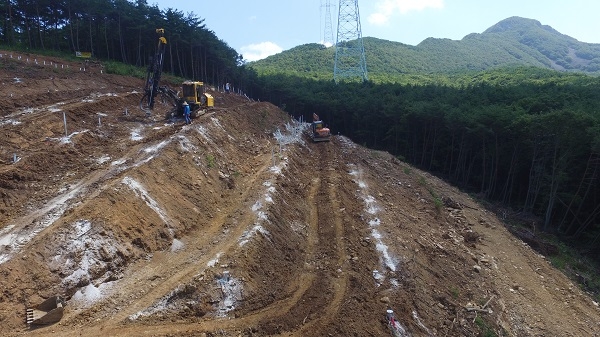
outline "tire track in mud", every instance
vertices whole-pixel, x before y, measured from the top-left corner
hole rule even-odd
[[[144,328],[143,323],[129,322],[128,317],[150,307],[182,284],[191,280],[206,268],[209,261],[219,254],[228,255],[237,248],[239,238],[255,220],[256,215],[247,207],[239,207],[259,193],[255,190],[257,186],[261,186],[271,164],[271,157],[265,154],[259,159],[262,164],[244,183],[245,189],[232,200],[228,209],[222,209],[206,227],[186,234],[186,249],[175,254],[157,252],[150,261],[138,261],[126,272],[128,276],[119,281],[119,294],[108,296],[90,308],[67,314],[63,321],[65,326],[75,326],[86,321],[89,326],[79,330],[69,329],[61,331],[63,336],[88,335],[154,335],[167,334],[175,331],[193,332],[245,330],[252,327],[269,335],[294,336],[311,336],[324,329],[339,324],[343,305],[350,295],[350,276],[344,221],[344,208],[349,206],[341,203],[342,195],[348,194],[347,180],[342,177],[346,174],[341,152],[332,143],[310,145],[313,152],[301,166],[301,170],[310,169],[313,175],[306,192],[307,212],[303,220],[306,224],[306,248],[302,260],[293,262],[305,265],[301,273],[292,275],[287,286],[287,296],[241,316],[221,318],[208,317],[194,323],[186,322],[159,324]],[[238,218],[237,224],[223,233],[223,223],[230,217]],[[151,289],[146,288],[150,279],[154,279]],[[213,243],[216,237],[220,243]]]
[[[22,250],[40,240],[46,229],[50,227],[66,213],[74,208],[83,206],[102,192],[120,181],[114,179],[124,172],[131,170],[153,158],[155,154],[157,145],[161,148],[170,142],[181,131],[177,128],[172,128],[167,135],[162,136],[169,140],[156,143],[151,137],[139,144],[134,144],[127,152],[107,166],[91,172],[77,181],[70,182],[68,190],[57,194],[48,201],[34,209],[9,221],[5,227],[0,229],[0,265],[11,259]],[[41,120],[48,117],[38,112],[22,117],[28,121],[32,119]],[[102,100],[121,99],[123,97],[104,96]],[[14,169],[9,166],[0,168],[0,172]],[[80,105],[81,98],[71,100]],[[72,110],[71,106],[65,106],[63,110]],[[136,94],[126,94],[127,96]]]
[[[279,322],[295,320],[295,324],[289,326],[283,330],[290,331],[295,330],[307,321],[310,310],[306,316],[295,316],[296,312],[307,306],[305,302],[306,292],[310,289],[319,291],[319,287],[322,283],[316,284],[317,277],[321,276],[314,265],[302,273],[289,278],[286,293],[288,294],[285,298],[272,302],[265,306],[241,317],[222,319],[211,318],[200,323],[187,323],[177,324],[175,328],[189,333],[195,331],[220,331],[243,330],[253,326],[262,329],[272,329],[267,326],[273,326],[275,330],[279,329]],[[304,220],[307,224],[307,245],[303,260],[296,263],[313,264],[319,259],[317,252],[319,245],[323,245],[323,240],[320,240],[319,227],[319,217],[324,215],[319,213],[317,196],[324,186],[321,176],[312,178],[307,196],[308,202],[311,206]],[[173,331],[174,325],[157,325],[152,331],[156,333],[168,333]],[[138,327],[128,326],[118,331],[139,331]],[[313,317],[320,317],[321,308],[315,308]],[[326,308],[326,301],[321,301],[321,306]],[[315,161],[308,166],[318,165]],[[315,324],[311,321],[310,326]]]
[[[139,261],[132,265],[118,287],[118,292],[108,296],[89,308],[71,312],[67,311],[62,321],[64,326],[78,326],[82,318],[88,322],[86,327],[75,330],[67,329],[60,332],[64,336],[80,336],[82,332],[88,336],[101,335],[140,335],[141,326],[135,322],[127,322],[129,316],[148,308],[166,296],[180,285],[190,280],[207,268],[208,263],[220,254],[224,255],[239,244],[238,240],[248,228],[248,224],[254,223],[256,215],[252,211],[250,205],[242,208],[246,211],[237,215],[245,200],[254,198],[255,188],[262,185],[262,181],[271,166],[271,155],[267,154],[261,156],[260,160],[262,164],[244,184],[246,188],[231,202],[232,206],[228,209],[222,209],[206,227],[186,234],[186,249],[175,254],[156,252],[154,257],[149,261]],[[201,326],[203,330],[237,326],[241,324],[251,324],[247,320],[254,320],[254,315],[241,320],[214,319],[199,326],[197,322],[190,325],[196,330]],[[238,218],[238,225],[229,228],[226,234],[222,234],[223,225],[228,217]],[[155,335],[158,331],[169,332],[173,331],[173,326],[159,326],[147,329],[148,334]],[[147,286],[150,279],[155,278],[160,276],[150,290]],[[196,247],[210,247],[205,249],[200,249]],[[118,313],[113,311],[117,305]],[[218,237],[218,243],[213,243]],[[132,299],[132,294],[137,297]]]
[[[148,308],[182,284],[190,280],[207,268],[210,261],[220,254],[224,254],[238,246],[238,240],[248,229],[248,224],[254,223],[256,215],[252,212],[250,206],[245,207],[246,211],[238,216],[236,214],[246,199],[250,198],[256,186],[262,186],[260,180],[270,168],[271,160],[270,155],[263,155],[261,159],[262,165],[250,179],[245,183],[246,189],[235,198],[230,209],[224,209],[216,215],[208,226],[186,234],[186,247],[191,247],[172,255],[157,252],[156,257],[147,262],[141,262],[128,272],[131,276],[123,279],[119,287],[119,293],[109,299],[126,304],[120,308],[119,312],[101,324],[101,326],[117,325],[122,323],[135,314]],[[160,275],[160,281],[153,286],[149,291],[145,292],[138,298],[128,303],[126,297],[139,292],[148,282],[148,280]],[[229,228],[226,234],[222,234],[224,221],[230,217],[238,218],[237,225]],[[124,332],[127,328],[117,330],[120,335]],[[200,249],[196,247],[210,247],[205,249]],[[216,237],[219,242],[215,244]]]
[[[334,154],[333,143],[314,144],[318,149],[319,155],[312,158],[319,162],[319,187],[311,205],[311,213],[317,213],[316,226],[318,236],[317,241],[316,253],[326,258],[326,266],[319,270],[315,281],[307,291],[307,297],[315,293],[319,296],[323,289],[328,289],[326,298],[322,298],[326,301],[324,306],[319,305],[310,309],[313,320],[304,325],[292,335],[302,336],[306,330],[318,331],[324,326],[336,318],[346,292],[348,277],[342,268],[345,262],[346,248],[343,240],[344,228],[339,201],[338,189],[340,185],[338,158]],[[297,302],[304,305],[305,303]]]
[[[310,147],[317,153],[311,155],[304,168],[309,169],[316,176],[312,178],[307,198],[309,210],[306,220],[308,224],[307,250],[305,256],[305,260],[297,263],[304,263],[310,267],[301,275],[291,281],[290,289],[295,288],[291,296],[284,300],[285,305],[277,305],[276,312],[270,306],[269,311],[273,315],[264,315],[258,325],[261,331],[269,335],[274,334],[285,336],[302,336],[310,332],[318,331],[336,318],[338,312],[346,293],[348,277],[342,268],[345,262],[346,250],[343,240],[344,227],[340,207],[338,191],[339,185],[339,178],[338,159],[334,154],[333,144],[314,144]]]
[[[75,207],[80,207],[100,194],[100,192],[115,183],[111,180],[122,172],[132,167],[127,167],[123,168],[117,165],[109,165],[108,167],[94,171],[90,174],[75,182],[71,186],[66,192],[60,193],[44,204],[24,215],[10,221],[8,226],[4,230],[0,231],[0,237],[10,238],[3,247],[2,253],[0,256],[0,265],[13,257],[23,249],[41,239],[42,232],[53,225],[65,213]],[[116,162],[125,162],[126,159],[137,158],[140,162],[145,155],[142,150],[148,145],[145,143],[133,147]],[[94,186],[103,186],[98,189]],[[72,201],[77,199],[77,203]]]
[[[296,261],[310,266],[305,272],[290,279],[288,296],[238,318],[212,318],[195,323],[186,323],[157,325],[143,333],[140,324],[123,324],[130,315],[147,308],[206,267],[207,262],[217,254],[221,252],[225,253],[237,243],[237,239],[247,228],[243,225],[239,225],[230,231],[222,241],[201,254],[196,250],[183,255],[179,253],[166,264],[166,256],[135,267],[131,274],[135,276],[130,283],[120,286],[125,297],[132,293],[138,285],[147,284],[148,278],[158,274],[164,276],[164,280],[139,298],[121,308],[120,312],[97,325],[90,326],[91,331],[122,335],[133,333],[144,335],[153,335],[178,331],[209,331],[243,329],[254,326],[262,330],[270,330],[277,335],[302,336],[319,330],[339,317],[339,310],[346,295],[349,279],[344,269],[346,250],[344,239],[344,226],[341,214],[338,191],[340,172],[337,158],[332,155],[333,150],[324,148],[330,144],[318,144],[317,153],[305,166],[316,168],[308,190],[309,211],[305,220],[308,224],[307,233],[307,247],[303,261]],[[201,235],[197,235],[195,240],[185,245],[189,246],[208,244],[216,237],[220,235],[222,222],[236,210],[236,202],[232,202],[232,209],[221,213]],[[262,166],[247,184],[247,188],[238,199],[240,203],[248,197],[252,186],[260,185],[258,181],[269,167],[269,158],[265,157]],[[254,214],[247,212],[240,224],[248,223]],[[193,256],[195,260],[194,264],[185,265]],[[287,322],[284,327],[280,322]],[[173,274],[173,269],[179,270]]]

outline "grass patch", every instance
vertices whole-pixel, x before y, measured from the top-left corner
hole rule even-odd
[[[584,291],[588,293],[595,301],[600,302],[600,261],[592,252],[591,247],[583,245],[579,242],[552,234],[537,231],[536,236],[540,241],[556,248],[552,253],[547,253],[541,252],[553,266],[559,270],[568,277]],[[511,217],[510,215],[506,218],[501,218],[508,229],[514,232],[511,228],[526,229],[532,231],[530,224],[532,222],[531,218],[525,219],[518,217]],[[495,207],[484,200],[477,199],[477,195],[469,195],[492,211],[497,213]]]
[[[484,319],[478,316],[475,320],[475,324],[478,326],[482,333],[482,335],[480,336],[487,337],[497,337],[497,335],[495,332],[488,324]]]
[[[425,178],[426,177],[420,176],[418,180],[418,184],[425,187],[430,194],[432,196],[434,205],[437,211],[439,212],[441,211],[443,207],[443,203],[441,199],[437,194],[433,188],[433,187],[428,184]]]
[[[104,67],[106,73],[145,79],[147,72],[147,68],[130,65],[121,62],[108,60],[100,60],[93,57],[89,61],[94,62],[99,61]],[[0,49],[10,52],[14,52],[26,54],[31,54],[59,58],[69,62],[83,62],[87,59],[77,58],[74,53],[47,49],[32,49],[16,46],[1,45]],[[172,75],[165,72],[163,72],[161,82],[170,82],[176,84],[183,83],[184,79]],[[0,67],[4,67],[4,65],[0,65]]]
[[[82,61],[82,59],[76,57],[74,53],[49,49],[30,49],[26,47],[5,45],[4,44],[0,46],[1,50],[16,52],[16,53],[31,54],[52,57],[64,59],[64,60],[74,62]]]
[[[216,166],[216,164],[215,157],[213,155],[209,154],[206,155],[207,166],[208,168],[212,168]]]
[[[382,155],[380,151],[376,150],[372,150],[368,153],[372,156],[373,159],[381,159],[382,157]]]
[[[459,296],[459,290],[457,288],[453,287],[450,289],[450,293],[454,299],[457,299]]]
[[[107,73],[138,78],[145,80],[147,73],[147,67],[139,67],[118,62],[114,61],[104,61],[103,64]],[[163,71],[161,79],[161,85],[165,84],[169,84],[170,86],[174,86],[178,88],[184,81],[184,79],[167,73]]]
[[[555,255],[547,257],[553,266],[559,269],[571,279],[579,285],[581,289],[590,293],[598,301],[600,301],[600,268],[594,260],[579,253],[575,247],[575,243],[571,244],[566,243],[552,236],[548,236],[546,239],[558,247],[559,253]]]
[[[132,65],[128,65],[123,63],[111,61],[103,62],[105,69],[107,73],[120,75],[124,76],[128,76],[145,79],[146,75],[146,68],[137,67]]]
[[[262,127],[266,127],[268,123],[267,124],[267,120],[268,112],[265,110],[261,110],[259,113],[259,125]]]
[[[442,202],[441,198],[440,198],[436,195],[433,196],[434,205],[437,211],[439,211],[441,210],[443,206],[443,202]]]

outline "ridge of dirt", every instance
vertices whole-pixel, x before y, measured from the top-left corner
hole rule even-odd
[[[597,303],[536,252],[505,229],[498,217],[452,186],[385,153],[366,149],[339,135],[327,143],[311,143],[303,126],[269,102],[255,102],[241,96],[212,91],[218,107],[185,126],[182,120],[163,120],[168,107],[160,104],[149,118],[137,108],[141,96],[142,80],[104,73],[101,63],[70,63],[57,59],[0,50],[0,225],[0,336],[38,336],[52,333],[61,336],[536,336],[600,336],[600,310]],[[25,309],[53,295],[61,295],[68,301],[63,319],[55,325],[29,328],[24,321]],[[393,309],[396,325],[391,329],[385,311]]]

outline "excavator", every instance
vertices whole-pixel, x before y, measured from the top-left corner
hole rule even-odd
[[[191,113],[191,117],[194,118],[200,115],[205,112],[207,107],[214,107],[214,97],[205,91],[204,83],[196,81],[184,81],[182,84],[182,97],[178,100],[177,105],[178,113],[181,114],[183,113],[182,105],[183,101],[187,102],[190,106]]]
[[[149,116],[154,107],[156,98],[160,93],[163,103],[169,103],[174,107],[164,117],[171,118],[183,114],[183,103],[185,102],[190,106],[191,116],[193,118],[203,114],[210,107],[214,107],[214,97],[205,91],[204,83],[196,81],[184,81],[182,84],[182,89],[181,93],[176,91],[165,85],[160,85],[161,78],[167,41],[164,35],[164,29],[155,29],[158,36],[158,43],[154,57],[148,67],[144,90],[144,94],[140,101],[140,109],[146,112]]]
[[[320,120],[319,116],[313,112],[313,121],[311,125],[311,132],[312,130],[311,137],[314,142],[321,142],[330,141],[331,134],[330,129],[324,126],[324,122]]]

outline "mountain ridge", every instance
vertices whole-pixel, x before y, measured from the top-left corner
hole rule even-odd
[[[600,74],[600,44],[585,43],[577,40],[535,20],[513,16],[496,23],[481,33],[470,33],[458,41],[445,38],[427,38],[415,46],[373,37],[363,37],[369,76],[377,78],[416,73],[439,73],[443,74],[470,71],[483,71],[503,67],[528,66],[564,71],[581,72],[591,74]],[[318,76],[327,76],[332,72],[335,52],[333,47],[326,48],[320,44],[313,43],[298,46],[261,60],[248,64],[260,73],[291,73]]]

